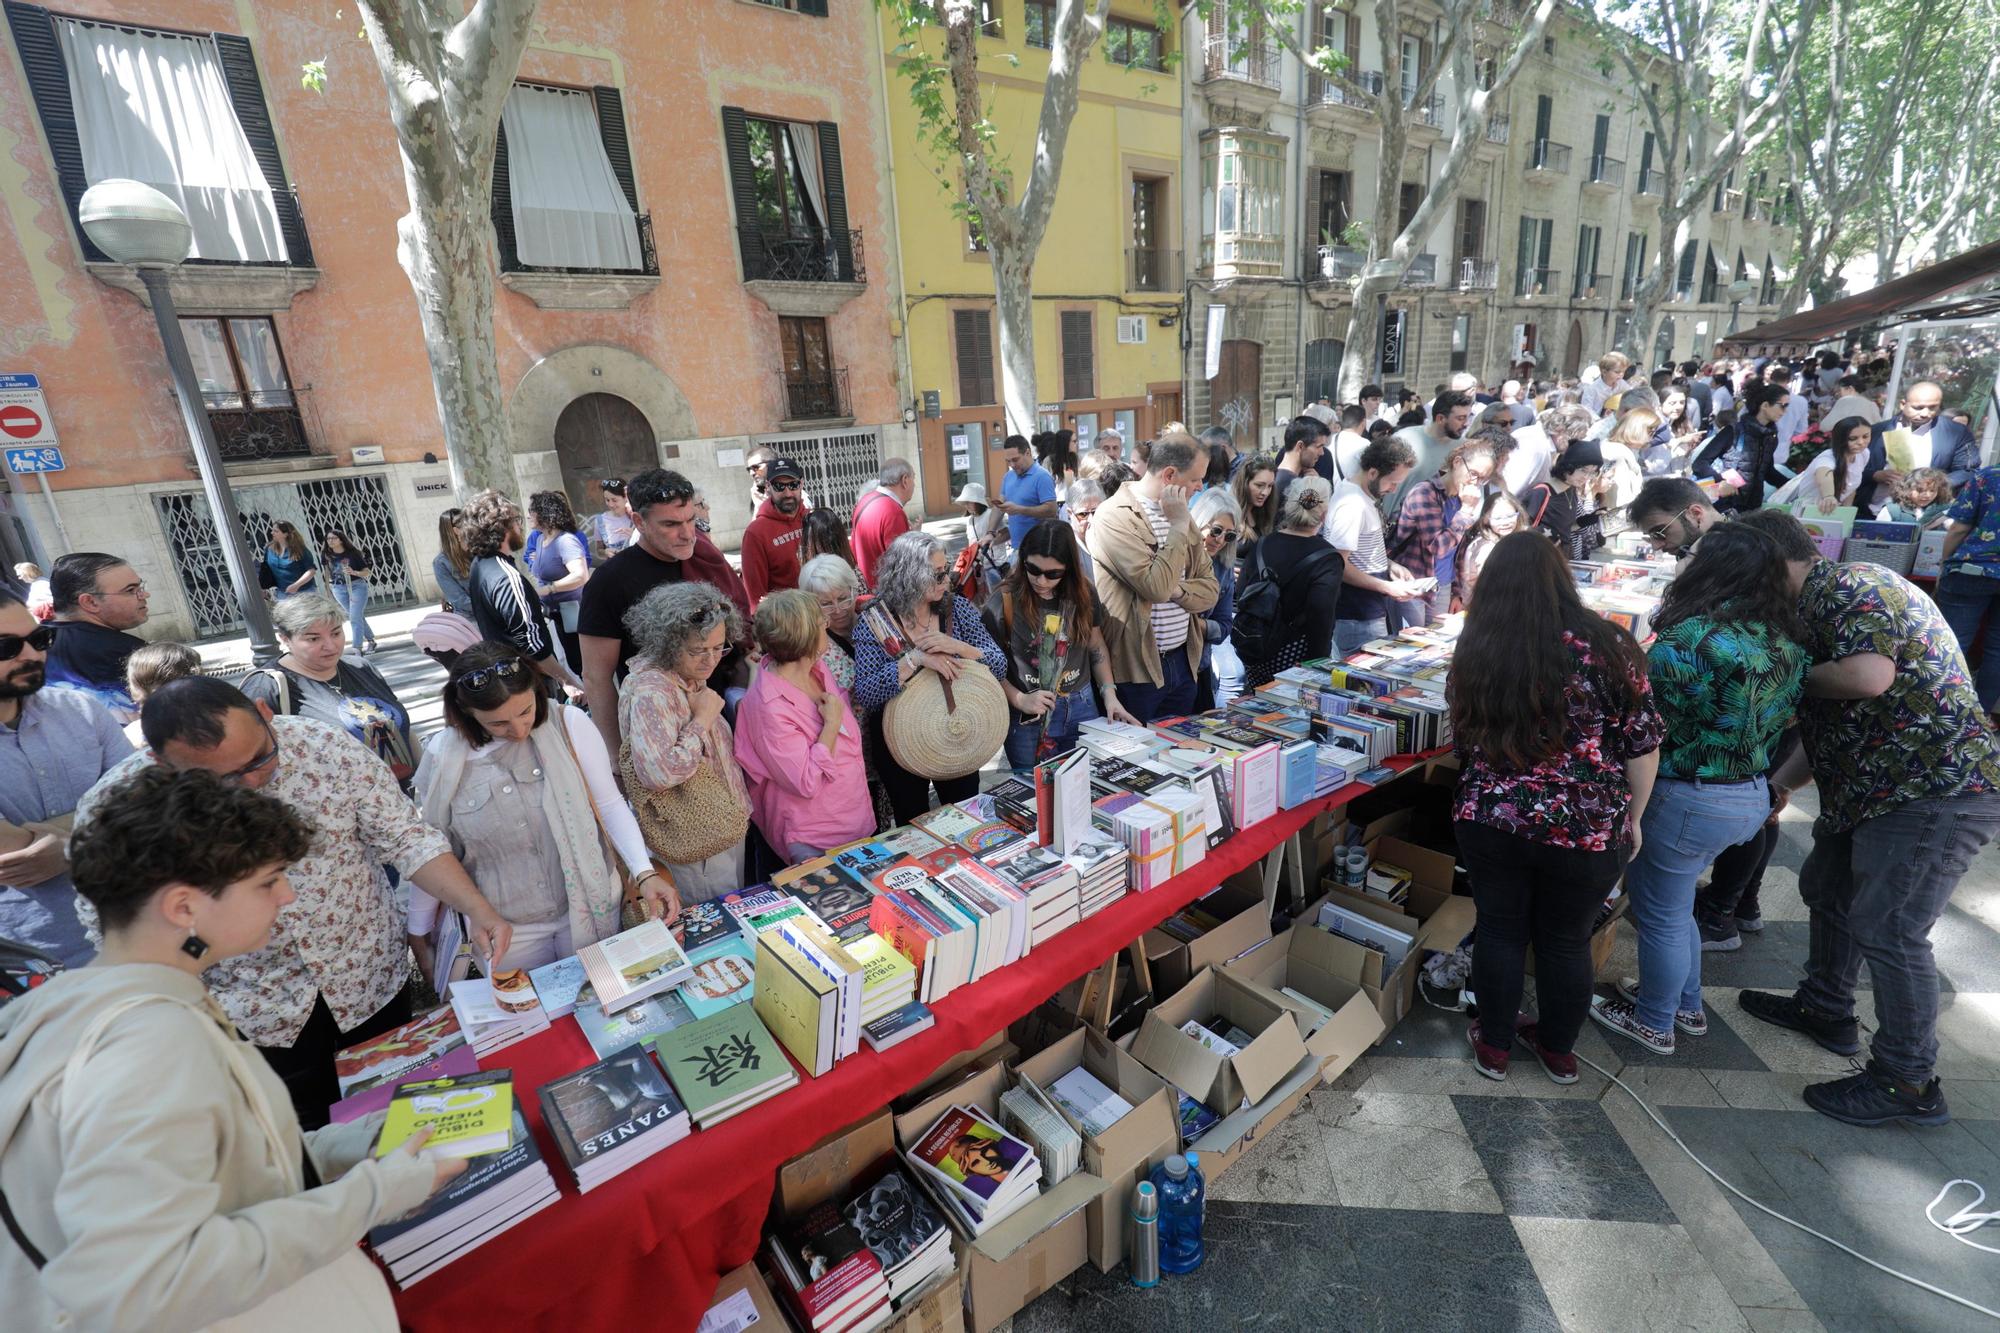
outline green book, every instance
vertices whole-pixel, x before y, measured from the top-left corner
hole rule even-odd
[[[750,1004],[735,1004],[698,1021],[646,1039],[655,1051],[670,1080],[698,1126],[706,1128],[796,1084],[798,1075]]]

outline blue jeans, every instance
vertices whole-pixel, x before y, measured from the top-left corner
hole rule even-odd
[[[350,577],[346,582],[329,585],[332,598],[348,612],[350,645],[358,649],[366,642],[373,642],[374,636],[366,620],[364,610],[368,597],[369,584],[367,579]]]
[[[1081,722],[1098,718],[1099,713],[1092,687],[1086,682],[1069,694],[1058,699],[1049,716],[1046,734],[1053,747],[1048,753],[1059,754],[1075,748]],[[1004,745],[1006,756],[1011,767],[1019,773],[1032,769],[1037,760],[1037,750],[1043,734],[1043,718],[1021,720],[1017,715],[1011,721]]]
[[[2000,598],[2000,579],[1952,570],[1942,574],[1936,586],[1935,601],[1968,659],[1982,619],[1987,621],[1981,647],[1981,661],[1976,673],[1975,686],[1982,707],[1991,712],[2000,700],[2000,614],[1986,615],[1995,598]]]
[[[1356,651],[1365,643],[1388,635],[1387,621],[1386,617],[1370,620],[1337,620],[1335,624],[1334,640],[1335,656],[1343,657]]]
[[[1771,811],[1766,779],[1761,775],[1751,782],[1723,785],[1663,777],[1657,781],[1643,817],[1641,849],[1626,869],[1625,882],[1637,937],[1640,988],[1637,1014],[1640,1022],[1659,1032],[1671,1032],[1676,1011],[1702,1012],[1700,935],[1693,915],[1698,875],[1721,853],[1757,833]]]
[[[1863,960],[1867,962],[1875,993],[1876,1029],[1872,1039],[1873,1060],[1894,1078],[1916,1085],[1926,1084],[1934,1073],[1939,989],[1930,933],[1975,855],[2000,829],[2000,794],[1982,793],[1942,799],[1914,801],[1841,832],[1818,838],[1799,873],[1800,894],[1810,912],[1809,953],[1798,999],[1810,1008],[1840,1017],[1853,1017],[1855,989]]]
[[[1193,710],[1197,683],[1183,647],[1162,652],[1163,685],[1154,685],[1149,682],[1116,683],[1118,698],[1126,710],[1141,723],[1149,724],[1157,719],[1183,716]]]
[[[1215,706],[1224,706],[1244,692],[1244,669],[1242,661],[1231,643],[1226,640],[1213,647],[1210,660],[1214,678]]]

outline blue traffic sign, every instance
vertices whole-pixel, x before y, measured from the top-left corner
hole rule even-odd
[[[35,390],[40,388],[38,375],[27,373],[0,374],[0,392],[12,390]]]
[[[63,471],[66,467],[61,448],[52,446],[11,448],[5,450],[7,470],[16,475],[26,475]]]

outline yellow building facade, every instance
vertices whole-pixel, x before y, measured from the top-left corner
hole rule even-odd
[[[1150,5],[1114,0],[1107,36],[1087,57],[1053,213],[1033,273],[1038,420],[1008,425],[1003,410],[992,267],[973,230],[954,207],[962,182],[917,135],[921,124],[895,50],[902,39],[890,18],[880,19],[900,264],[902,323],[919,422],[922,492],[932,513],[950,512],[951,498],[968,479],[995,491],[1004,466],[998,447],[1008,433],[1071,428],[1083,448],[1102,430],[1118,426],[1129,440],[1148,437],[1181,413],[1181,340],[1184,334],[1181,123],[1183,79],[1168,63]],[[996,160],[1023,176],[1033,156],[1056,6],[1025,0],[995,0],[998,9],[979,42],[981,78],[997,137]],[[942,29],[926,29],[921,38],[934,53],[943,51]]]

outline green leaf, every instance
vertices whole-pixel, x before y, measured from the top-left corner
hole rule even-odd
[[[301,67],[301,85],[307,91],[318,94],[325,91],[327,79],[327,63],[325,57],[317,60],[304,63]]]

